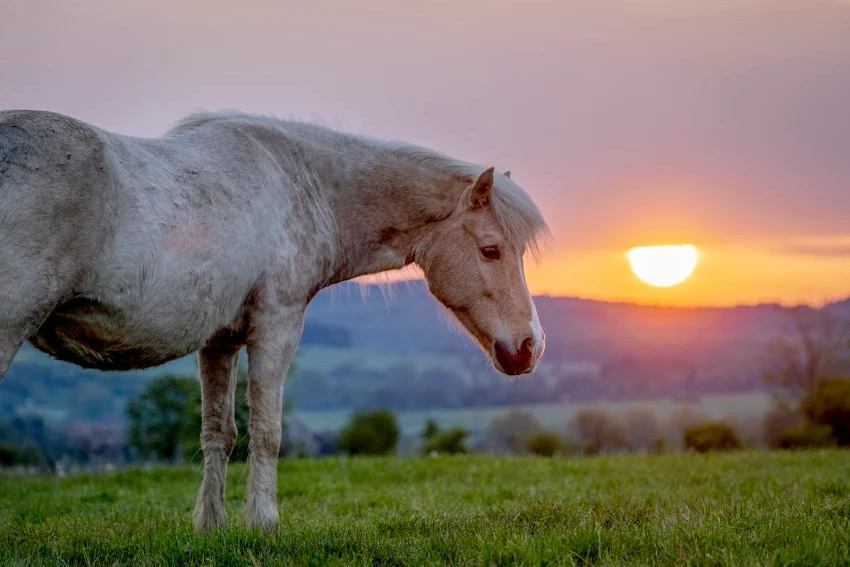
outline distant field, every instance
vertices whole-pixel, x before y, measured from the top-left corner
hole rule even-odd
[[[713,395],[701,397],[693,403],[673,400],[585,403],[570,403],[515,406],[535,414],[543,426],[562,432],[566,424],[578,410],[589,407],[598,408],[621,414],[633,409],[646,408],[659,418],[665,418],[677,410],[687,407],[713,418],[743,418],[761,416],[771,407],[771,398],[766,393],[753,393]],[[503,414],[510,409],[506,407],[487,407],[396,412],[403,433],[411,435],[419,432],[428,418],[432,417],[442,426],[457,426],[472,430],[484,430],[493,417]],[[344,426],[351,414],[351,410],[329,410],[325,411],[300,411],[296,414],[314,431],[337,430]]]
[[[297,360],[299,367],[324,372],[329,372],[340,366],[351,364],[367,370],[386,370],[398,365],[410,365],[416,368],[437,368],[456,372],[464,368],[459,357],[442,355],[438,353],[414,354],[397,354],[391,351],[373,351],[362,349],[348,349],[308,345],[299,350]]]
[[[473,456],[414,459],[340,459],[280,462],[279,469],[282,527],[273,537],[246,531],[240,515],[247,470],[242,466],[231,466],[227,495],[230,530],[208,537],[196,537],[191,531],[190,514],[201,476],[196,468],[137,470],[97,477],[47,478],[0,477],[0,564],[20,566],[61,565],[245,565],[714,565],[850,565],[850,451],[830,451],[789,453],[746,453],[719,455],[626,456],[582,459],[504,458]]]

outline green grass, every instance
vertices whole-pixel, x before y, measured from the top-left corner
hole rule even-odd
[[[849,565],[850,556],[850,452],[831,450],[793,453],[746,453],[715,455],[628,456],[580,459],[502,458],[475,456],[416,459],[334,459],[315,461],[281,461],[279,471],[282,524],[279,533],[269,537],[246,531],[240,514],[247,469],[231,466],[228,489],[229,531],[198,538],[191,531],[190,513],[201,476],[197,469],[180,468],[55,479],[0,477],[0,564],[23,565],[661,565]]]

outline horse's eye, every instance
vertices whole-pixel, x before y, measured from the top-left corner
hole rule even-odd
[[[489,246],[481,248],[481,252],[484,257],[489,260],[498,260],[500,257],[500,252],[498,247],[494,246]]]

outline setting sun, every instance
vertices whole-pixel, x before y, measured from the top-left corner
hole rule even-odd
[[[675,246],[649,246],[632,248],[628,253],[629,263],[636,276],[642,281],[650,285],[658,287],[668,287],[681,283],[691,275],[697,263],[697,249],[691,245],[677,245]]]

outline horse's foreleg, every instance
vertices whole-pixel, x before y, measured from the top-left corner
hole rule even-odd
[[[0,336],[0,380],[2,380],[11,364],[23,341],[19,341],[9,338]]]
[[[249,475],[246,499],[245,515],[247,526],[268,532],[276,529],[279,523],[279,515],[277,507],[277,464],[281,440],[283,383],[302,332],[304,312],[303,308],[283,310],[272,315],[262,313],[252,317],[251,330],[248,342],[249,380],[248,387],[250,448],[249,459]]]
[[[238,359],[239,348],[230,346],[223,347],[210,345],[198,352],[202,399],[202,428],[200,442],[204,457],[204,476],[193,514],[193,521],[196,532],[201,533],[225,527],[227,517],[225,509],[225,489],[227,464],[235,442],[237,434],[235,419],[235,390],[237,381]]]
[[[0,380],[2,380],[20,348],[38,329],[57,302],[48,297],[44,298],[38,297],[28,302],[26,297],[15,298],[10,294],[4,294],[0,288]]]
[[[50,256],[52,243],[42,243],[37,237],[22,230],[5,232],[7,226],[0,226],[0,380],[4,376],[21,346],[36,333],[57,306],[74,295],[77,281],[82,278],[81,272],[65,273],[57,269],[56,265],[36,259],[22,243],[34,246],[46,256]],[[37,232],[38,237],[50,231]],[[9,223],[12,229],[16,228],[15,223]]]

